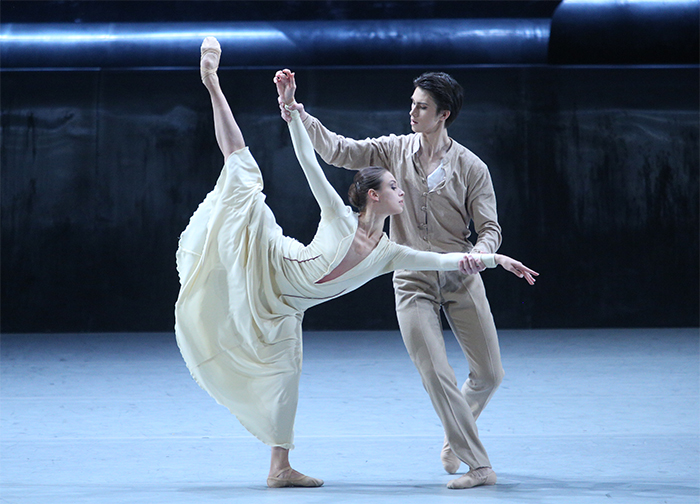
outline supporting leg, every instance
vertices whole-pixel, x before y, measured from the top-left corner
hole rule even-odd
[[[445,315],[469,363],[469,376],[461,389],[462,393],[470,408],[475,422],[504,378],[497,333],[481,278],[476,275],[462,279],[462,288],[448,291],[443,290]],[[461,489],[484,485],[492,485],[496,483],[496,473],[489,467],[482,467],[471,465],[471,471],[447,484],[450,489]]]
[[[402,336],[407,349],[422,378],[423,384],[443,425],[452,451],[472,468],[491,466],[487,454],[478,436],[478,432],[471,409],[457,384],[453,369],[448,364],[438,309],[432,301],[420,296],[414,296],[410,301],[398,307],[397,316]]]
[[[477,419],[494,394],[504,377],[497,332],[486,295],[482,280],[478,275],[463,278],[463,287],[457,291],[444,294],[445,300],[443,307],[448,322],[467,359],[469,366],[469,375],[462,387],[462,392],[470,407],[475,420]]]

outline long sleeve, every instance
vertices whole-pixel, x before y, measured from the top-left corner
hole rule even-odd
[[[360,140],[348,138],[330,131],[316,118],[308,114],[303,124],[311,140],[313,146],[324,161],[334,166],[355,170],[370,166],[382,166],[391,168],[389,147],[393,141],[390,136]]]
[[[477,238],[475,248],[487,253],[493,253],[497,251],[501,244],[502,237],[501,230],[498,220],[496,198],[490,174],[485,165],[480,162],[472,168],[469,183],[470,188],[467,196],[466,207],[473,220]]]
[[[433,271],[453,271],[459,269],[459,261],[464,257],[465,253],[441,253],[425,251],[419,251],[406,246],[401,245],[391,242],[387,252],[393,256],[388,266],[390,270]],[[498,266],[495,260],[495,254],[469,254],[477,259],[481,259],[484,264],[487,268],[494,268]]]
[[[295,153],[307,179],[310,188],[315,198],[322,210],[331,209],[338,211],[345,208],[345,204],[334,188],[328,181],[322,169],[317,160],[312,143],[301,121],[298,111],[291,111],[292,120],[289,124],[289,128]]]

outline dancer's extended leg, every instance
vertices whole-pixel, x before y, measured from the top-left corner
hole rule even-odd
[[[225,159],[232,153],[244,147],[245,144],[242,133],[235,120],[232,112],[220,86],[217,72],[221,51],[218,41],[213,37],[208,37],[202,42],[200,68],[202,80],[210,95],[212,104],[216,139]]]

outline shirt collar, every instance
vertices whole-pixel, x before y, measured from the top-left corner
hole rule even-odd
[[[410,146],[410,152],[411,156],[415,156],[419,151],[421,146],[420,141],[420,133],[414,133],[412,143]],[[454,147],[455,141],[450,137],[448,137],[450,141],[450,147],[446,153],[444,157],[445,160],[449,160],[453,156],[455,151]]]

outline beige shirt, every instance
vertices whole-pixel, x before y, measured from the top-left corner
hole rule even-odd
[[[486,165],[474,154],[455,140],[443,159],[445,178],[431,191],[428,186],[427,174],[420,165],[418,155],[420,148],[420,135],[415,133],[407,135],[393,135],[357,140],[347,138],[329,131],[314,117],[309,115],[303,122],[317,152],[326,163],[349,169],[356,169],[376,165],[389,169],[396,178],[399,185],[405,192],[405,210],[402,214],[390,217],[390,234],[392,240],[419,250],[442,252],[467,252],[471,250],[469,223],[473,220],[477,238],[475,247],[482,253],[495,253],[501,244],[501,229],[498,223],[496,199],[490,174]]]

